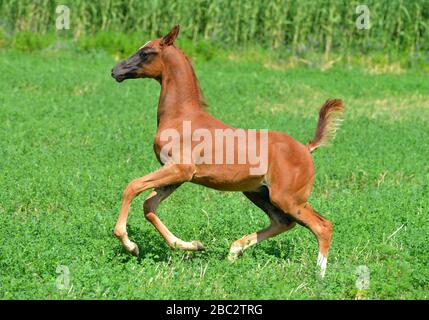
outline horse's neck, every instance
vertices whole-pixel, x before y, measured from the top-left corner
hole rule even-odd
[[[161,81],[161,92],[159,101],[157,114],[158,126],[168,124],[168,121],[173,119],[188,118],[194,113],[202,110],[200,99],[200,90],[191,65],[185,56],[177,49],[171,47],[171,51],[164,57],[165,69]]]

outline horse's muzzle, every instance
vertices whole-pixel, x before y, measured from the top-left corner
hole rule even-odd
[[[135,76],[138,68],[137,67],[129,64],[125,61],[116,65],[112,70],[111,74],[114,79],[118,82],[121,82],[127,79],[136,77]]]
[[[119,66],[114,67],[111,72],[111,76],[118,82],[121,82],[125,80],[126,78],[126,70],[123,70],[122,66],[118,65]]]
[[[116,81],[120,83],[121,82],[125,80],[125,75],[117,74],[116,74],[112,71],[111,75]]]

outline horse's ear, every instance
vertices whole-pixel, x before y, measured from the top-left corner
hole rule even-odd
[[[178,35],[180,30],[180,26],[178,25],[177,25],[173,27],[173,28],[169,33],[161,39],[161,46],[169,46],[173,44],[176,39]]]

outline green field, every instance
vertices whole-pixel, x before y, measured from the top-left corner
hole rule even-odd
[[[354,67],[335,67],[323,72],[317,69],[277,67],[273,65],[223,59],[196,63],[196,70],[209,105],[209,112],[231,125],[247,128],[264,128],[286,132],[305,143],[313,136],[319,107],[328,98],[343,98],[347,108],[343,124],[332,147],[315,151],[316,179],[310,203],[335,224],[326,278],[321,282],[316,275],[317,244],[314,236],[301,226],[249,249],[232,265],[226,258],[231,243],[244,235],[260,229],[268,223],[266,215],[239,193],[224,193],[189,184],[183,186],[160,206],[158,214],[171,231],[184,240],[199,240],[207,247],[204,253],[186,253],[169,249],[155,229],[143,218],[142,201],[147,192],[133,202],[128,228],[129,236],[139,244],[141,257],[136,258],[126,254],[112,232],[118,214],[123,189],[129,181],[159,167],[151,148],[156,126],[156,107],[160,86],[154,81],[136,80],[118,84],[110,77],[110,69],[117,62],[105,53],[81,54],[51,51],[28,53],[0,51],[0,231],[0,298],[55,299],[95,298],[184,299],[353,299],[357,296],[369,299],[429,299],[429,185],[429,76],[417,70],[378,74],[373,70]],[[356,268],[366,266],[370,273],[369,289],[358,292]],[[70,287],[65,289],[57,289],[57,267],[63,265],[70,269]]]

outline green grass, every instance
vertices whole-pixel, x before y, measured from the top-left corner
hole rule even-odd
[[[184,185],[160,206],[159,215],[166,225],[183,240],[202,240],[208,250],[201,253],[186,253],[170,250],[156,231],[143,217],[142,202],[147,192],[134,201],[129,222],[129,236],[140,245],[141,259],[127,255],[112,234],[119,209],[123,189],[131,179],[144,175],[158,167],[151,146],[156,127],[156,107],[160,86],[154,81],[129,81],[119,85],[110,78],[110,69],[116,62],[104,53],[74,54],[65,52],[23,53],[4,51],[0,53],[0,170],[0,298],[31,298],[251,299],[354,299],[357,294],[369,299],[429,299],[429,216],[429,110],[428,75],[417,71],[376,75],[357,68],[334,68],[324,72],[314,69],[300,68],[284,70],[259,64],[215,59],[197,63],[196,68],[212,114],[236,127],[265,128],[287,132],[304,143],[313,136],[319,106],[329,97],[343,98],[348,108],[343,125],[332,147],[318,150],[314,155],[317,176],[310,201],[315,208],[334,223],[334,236],[325,280],[320,283],[315,274],[317,245],[312,233],[299,226],[288,232],[251,248],[233,265],[225,259],[232,241],[267,225],[266,215],[238,193],[224,193],[189,184]],[[363,292],[357,292],[355,269],[363,264],[370,269],[370,288]],[[56,289],[57,268],[61,264],[70,269],[70,290]]]

